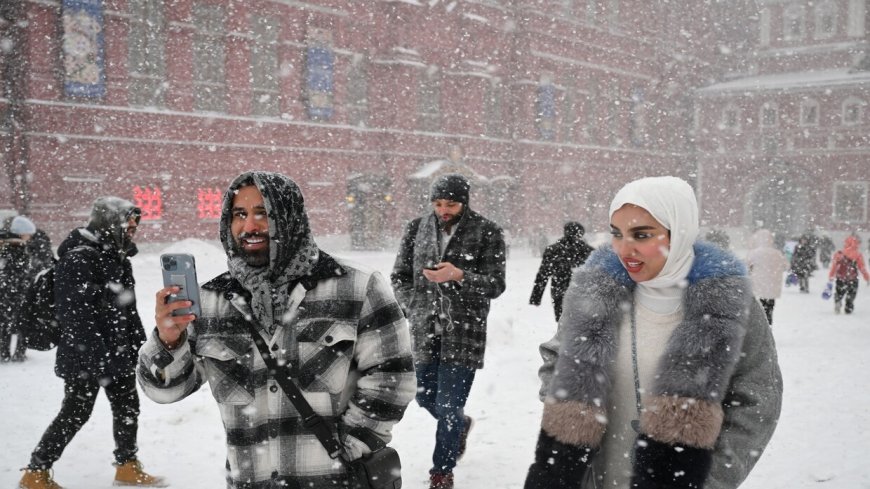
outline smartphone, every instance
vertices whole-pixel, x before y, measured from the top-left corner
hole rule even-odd
[[[430,262],[428,262],[424,267],[425,269],[430,270],[439,270],[436,263]]]
[[[196,273],[194,257],[189,254],[175,253],[160,255],[164,287],[176,286],[181,289],[178,293],[169,296],[169,302],[188,300],[192,302],[192,307],[178,309],[173,312],[173,316],[194,314],[198,319],[201,315],[199,288]]]

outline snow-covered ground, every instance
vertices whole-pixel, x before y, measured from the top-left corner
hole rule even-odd
[[[826,275],[817,273],[811,284],[812,294],[805,295],[790,287],[776,306],[774,331],[785,382],[785,400],[779,428],[743,489],[800,488],[870,489],[870,464],[866,461],[870,443],[870,291],[862,282],[855,314],[834,316],[831,302],[820,298]],[[550,306],[529,307],[528,299],[539,260],[522,249],[515,249],[508,260],[508,290],[492,304],[486,367],[478,373],[466,410],[477,422],[470,436],[468,452],[455,471],[457,488],[520,488],[532,456],[542,410],[537,395],[538,344],[549,338],[556,329]],[[139,438],[141,460],[149,471],[168,477],[173,487],[189,489],[224,488],[224,431],[212,396],[206,387],[182,402],[161,406],[142,396]],[[54,351],[31,352],[28,362],[0,366],[0,489],[16,488],[22,466],[61,404],[62,382],[53,374]],[[68,489],[109,489],[113,478],[111,420],[108,402],[101,394],[92,417],[54,467],[56,479]],[[225,270],[224,252],[212,243],[189,240],[136,256],[134,263],[140,312],[147,328],[153,327],[154,294],[161,286],[158,258],[161,251],[183,251],[195,254],[201,282]],[[404,485],[409,489],[426,488],[436,423],[413,402],[395,431],[394,446],[402,453]],[[388,274],[394,258],[392,253],[345,252],[327,248],[336,255],[362,263]]]

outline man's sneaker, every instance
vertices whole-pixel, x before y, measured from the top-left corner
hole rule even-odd
[[[134,459],[122,464],[116,466],[116,476],[113,485],[118,486],[149,487],[168,487],[168,483],[162,477],[154,476],[144,472],[142,465],[139,461]]]
[[[464,456],[466,450],[467,444],[467,440],[469,433],[473,427],[474,421],[470,416],[464,416],[464,427],[460,435],[460,442],[458,451],[456,459],[459,460]]]
[[[839,302],[835,302],[834,305],[834,310],[835,314],[840,314],[841,310],[841,303]]]
[[[26,468],[18,486],[19,489],[64,489],[54,481],[50,470],[35,470]]]
[[[451,473],[444,474],[440,473],[430,473],[430,489],[453,489],[454,485],[453,478],[453,474]]]

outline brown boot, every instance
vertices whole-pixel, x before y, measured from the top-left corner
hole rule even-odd
[[[54,481],[51,472],[48,470],[35,470],[26,468],[22,477],[19,483],[19,489],[64,489]]]
[[[430,484],[429,489],[453,489],[454,485],[453,474],[449,473],[444,474],[442,473],[430,473]]]
[[[143,471],[142,465],[139,461],[134,459],[120,465],[116,465],[116,476],[113,484],[116,486],[156,487],[167,487],[168,483],[161,477],[157,476],[153,476]]]

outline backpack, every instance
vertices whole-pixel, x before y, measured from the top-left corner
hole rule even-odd
[[[857,261],[850,259],[844,255],[841,255],[838,260],[837,265],[836,279],[847,281],[856,280],[858,277],[858,272]]]
[[[25,341],[27,348],[40,351],[49,351],[58,345],[60,340],[60,328],[56,316],[54,292],[55,272],[58,260],[53,259],[51,265],[37,274],[27,291],[16,320],[18,330]],[[79,246],[69,251],[74,251],[88,246]]]
[[[59,343],[60,337],[60,329],[55,315],[54,298],[54,271],[56,266],[56,262],[49,267],[39,272],[27,291],[17,318],[17,326],[25,341],[27,348],[42,351],[52,350]]]

